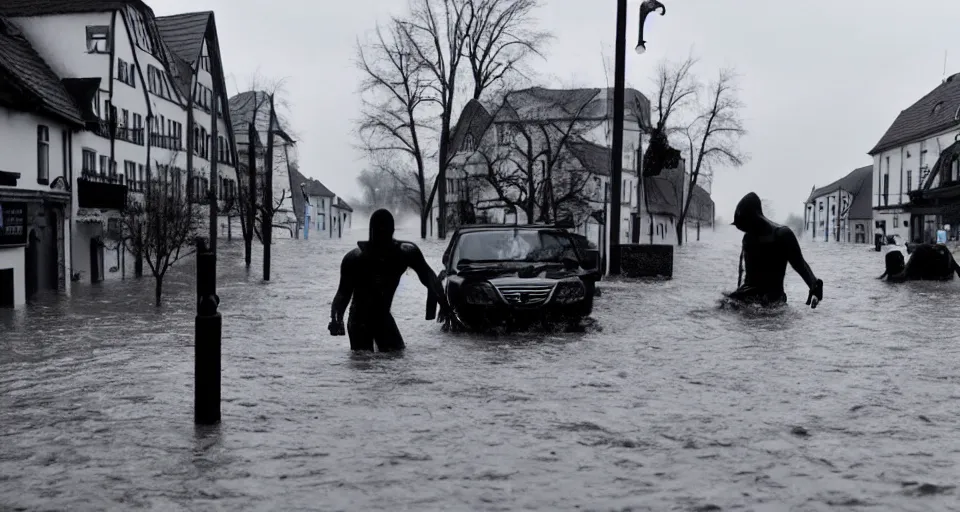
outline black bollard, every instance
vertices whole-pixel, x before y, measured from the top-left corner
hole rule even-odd
[[[216,293],[216,254],[208,248],[205,240],[197,239],[197,287],[198,295],[197,314],[195,320],[195,424],[212,425],[220,422],[221,414],[220,408],[221,394],[221,352],[222,318],[217,309],[219,305],[219,298]]]

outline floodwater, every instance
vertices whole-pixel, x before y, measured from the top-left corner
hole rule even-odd
[[[258,263],[249,276],[242,265],[242,245],[221,245],[219,289],[224,317],[222,426],[195,430],[192,419],[194,280],[189,263],[167,281],[165,306],[152,307],[152,286],[132,280],[75,288],[74,296],[0,315],[0,509],[7,510],[656,510],[889,510],[894,511],[957,510],[960,473],[958,318],[953,307],[960,298],[960,282],[891,285],[874,279],[883,271],[882,257],[867,246],[804,245],[813,269],[826,283],[825,300],[815,311],[804,307],[804,283],[791,271],[786,284],[791,303],[781,314],[752,315],[716,309],[720,292],[735,286],[739,246],[735,231],[717,231],[678,251],[675,280],[665,282],[604,281],[594,314],[598,327],[586,333],[489,337],[447,334],[423,318],[425,292],[412,272],[403,278],[394,311],[409,348],[403,356],[351,356],[346,337],[329,337],[326,327],[340,258],[366,230],[356,229],[348,240],[283,241],[275,245],[272,283],[260,283]],[[442,244],[430,240],[421,246],[436,267]]]

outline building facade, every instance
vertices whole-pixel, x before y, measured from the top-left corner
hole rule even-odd
[[[216,193],[226,199],[236,187],[235,148],[223,93],[216,97],[202,88],[224,90],[213,13],[196,13],[193,21],[204,20],[199,30],[187,31],[186,35],[166,30],[147,5],[138,0],[98,0],[74,3],[66,0],[44,0],[33,2],[0,2],[0,15],[8,16],[70,92],[83,115],[84,127],[73,134],[68,154],[73,175],[68,187],[71,192],[71,269],[74,281],[97,282],[110,278],[121,278],[142,268],[125,247],[121,215],[129,202],[143,201],[144,192],[150,182],[164,182],[171,193],[185,195],[201,205],[207,200],[203,193],[220,184]],[[183,45],[173,39],[184,35],[198,48],[196,55],[180,55]],[[166,28],[187,21],[182,19],[166,24]],[[218,171],[215,180],[211,175],[215,166]]]
[[[949,171],[935,175],[931,171],[940,158],[955,142],[960,129],[960,75],[952,75],[923,97],[900,113],[869,154],[873,159],[873,183],[872,202],[875,231],[889,236],[898,235],[906,240],[916,241],[924,238],[924,233],[933,231],[949,208],[943,198],[935,198],[931,190],[950,184],[950,180],[942,181]],[[924,204],[913,204],[918,199]]]
[[[84,128],[83,115],[75,100],[60,79],[36,52],[17,24],[6,18],[0,18],[0,139],[4,147],[0,154],[0,307],[18,307],[40,292],[69,293],[71,249],[70,245],[71,217],[71,185],[73,181],[72,150],[76,133]]]
[[[857,169],[840,179],[823,187],[813,189],[804,204],[804,229],[802,238],[814,241],[824,241],[873,244],[873,213],[872,209],[873,187],[873,166],[866,166]]]

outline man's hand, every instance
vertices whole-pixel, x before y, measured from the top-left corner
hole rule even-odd
[[[442,324],[442,329],[444,332],[449,331],[454,320],[454,316],[452,310],[449,306],[441,305],[439,314],[437,317],[437,322]]]
[[[822,300],[823,296],[823,280],[818,279],[815,285],[810,289],[806,305],[810,305],[812,309],[815,309]]]
[[[333,318],[328,326],[331,336],[343,336],[346,334],[344,324],[342,319]]]

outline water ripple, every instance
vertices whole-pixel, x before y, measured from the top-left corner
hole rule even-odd
[[[435,323],[422,321],[425,293],[414,275],[403,277],[394,310],[410,350],[401,355],[351,355],[345,338],[329,338],[325,324],[340,258],[356,240],[279,242],[274,249],[274,282],[261,284],[259,261],[247,272],[239,243],[222,243],[218,284],[224,318],[222,426],[192,427],[194,269],[189,262],[168,278],[166,305],[152,308],[152,288],[132,280],[74,287],[72,298],[54,297],[42,304],[0,315],[0,509],[313,510],[732,510],[870,508],[874,510],[956,510],[959,446],[956,428],[960,320],[943,308],[960,299],[958,283],[909,283],[896,287],[874,279],[882,268],[881,256],[862,247],[804,246],[813,267],[827,284],[826,301],[815,311],[805,308],[803,282],[792,273],[786,282],[791,304],[776,313],[719,310],[718,299],[736,283],[738,248],[735,233],[719,231],[677,251],[675,280],[640,282],[618,279],[601,282],[594,323],[581,333],[443,334]],[[424,242],[424,252],[436,267],[443,244]]]

